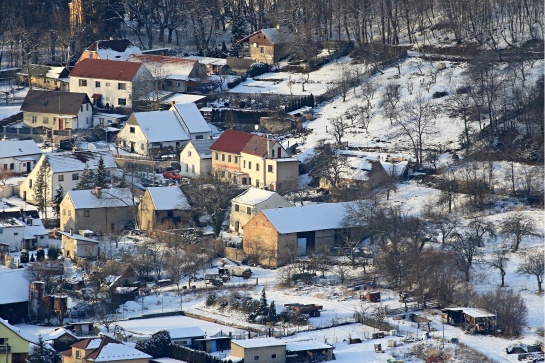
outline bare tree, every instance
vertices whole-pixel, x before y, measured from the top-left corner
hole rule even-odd
[[[348,167],[347,157],[339,153],[339,151],[323,140],[319,140],[315,148],[315,153],[307,162],[312,168],[309,174],[314,179],[319,180],[322,178],[328,181],[332,188],[340,188],[343,173],[347,171]]]
[[[516,271],[518,274],[534,275],[536,278],[538,286],[538,292],[541,294],[543,291],[542,285],[544,276],[544,261],[543,250],[539,249],[535,252],[528,252],[523,255],[523,259],[521,263],[518,267]]]
[[[347,119],[343,116],[337,116],[330,119],[330,126],[331,128],[329,132],[334,138],[336,144],[339,148],[343,148],[342,140],[350,126]]]
[[[492,253],[488,261],[487,260],[487,265],[492,268],[499,270],[501,277],[501,287],[505,287],[505,276],[507,272],[507,267],[509,260],[508,252],[509,253],[507,248],[502,246],[495,249]]]
[[[471,268],[475,261],[481,259],[482,253],[478,248],[479,244],[478,240],[474,235],[468,234],[456,234],[455,240],[449,244],[449,248],[452,252],[455,258],[454,261],[457,267],[464,273],[466,282],[470,282],[470,274]]]
[[[534,221],[531,217],[527,216],[521,212],[517,212],[502,222],[501,233],[506,236],[513,238],[512,249],[513,253],[514,252],[518,251],[520,244],[524,237],[535,235],[537,233]]]
[[[394,122],[401,130],[400,135],[406,136],[409,140],[415,155],[417,165],[421,167],[423,160],[423,153],[425,142],[427,141],[427,137],[435,131],[435,120],[433,116],[433,108],[430,102],[421,95],[418,95],[414,101],[405,103],[401,106],[402,114],[399,115]]]

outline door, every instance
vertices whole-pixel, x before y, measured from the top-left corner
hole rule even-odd
[[[211,343],[211,347],[210,352],[213,353],[211,352],[216,352],[217,350],[217,342],[216,340],[212,340]]]
[[[235,232],[238,232],[239,230],[239,221],[236,221],[235,224]]]
[[[27,162],[26,165],[26,171],[29,172],[31,171],[31,162]]]
[[[129,143],[131,144],[130,148],[130,152],[133,153],[134,153],[134,149],[135,143],[133,142]]]
[[[307,241],[306,238],[299,238],[297,239],[298,247],[298,256],[306,256],[306,245]]]
[[[59,119],[59,130],[64,130],[64,119]]]

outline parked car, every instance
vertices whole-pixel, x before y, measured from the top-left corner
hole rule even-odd
[[[176,180],[180,180],[181,176],[179,174],[178,175],[174,169],[169,167],[170,168],[166,168],[166,169],[162,174],[164,178],[169,179]]]

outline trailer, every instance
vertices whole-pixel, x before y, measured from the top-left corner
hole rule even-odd
[[[304,304],[295,303],[291,304],[284,304],[285,309],[290,309],[295,311],[301,314],[306,314],[310,316],[308,317],[319,317],[321,313],[320,314],[320,310],[323,310],[323,306],[319,305],[311,304]]]

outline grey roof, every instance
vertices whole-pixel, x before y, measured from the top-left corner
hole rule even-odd
[[[0,140],[0,158],[14,157],[18,157],[30,155],[37,155],[41,154],[41,150],[33,140]]]
[[[77,234],[71,234],[67,232],[59,231],[58,232],[58,233],[74,240],[81,241],[96,243],[97,243],[98,245],[99,241],[93,239]]]
[[[279,30],[275,28],[264,28],[266,29],[261,29],[261,32],[270,39],[273,44],[283,44],[289,42],[292,36],[291,32]]]
[[[29,90],[21,107],[21,111],[28,112],[33,112],[57,114],[77,115],[82,104],[91,103],[88,97],[85,93],[54,91]]]
[[[23,66],[21,72],[18,74],[28,75],[29,73],[33,76],[38,77],[50,78],[54,79],[67,78],[70,72],[64,67],[56,67],[43,65],[33,64]]]
[[[99,151],[76,151],[74,152],[65,152],[49,153],[45,155],[48,159],[52,173],[58,173],[76,171],[80,171],[84,170],[85,166],[88,165],[89,169],[96,170],[101,156],[103,158],[105,169],[118,168],[111,154],[107,151],[97,152]]]
[[[202,158],[211,158],[212,154],[210,147],[215,141],[214,139],[204,139],[200,140],[192,140],[190,141],[193,145],[197,152],[201,157]]]
[[[69,191],[65,197],[65,198],[69,196],[76,210],[77,209],[110,208],[121,207],[132,207],[133,203],[133,197],[129,188],[111,188],[109,189],[102,189],[100,198],[97,197],[95,190],[77,190]]]

